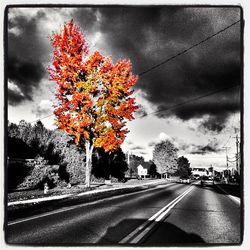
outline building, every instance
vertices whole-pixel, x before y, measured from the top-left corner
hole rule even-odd
[[[145,169],[142,165],[139,165],[137,168],[138,172],[138,176],[141,177],[143,176],[144,178],[148,175],[148,171],[146,167]]]
[[[204,167],[193,167],[192,169],[191,167],[192,173],[192,175],[196,177],[205,176],[203,175],[208,175],[208,169]]]

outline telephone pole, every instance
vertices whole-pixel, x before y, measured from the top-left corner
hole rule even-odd
[[[226,150],[226,163],[227,171],[227,175],[225,181],[226,179],[226,183],[228,183],[229,179],[228,163],[228,149],[230,149],[230,147],[224,147],[222,148]],[[223,175],[224,177],[224,173],[223,171]]]
[[[128,155],[127,162],[129,173],[130,178],[132,178],[132,172],[130,166],[130,155],[131,153],[129,149],[127,153]]]
[[[228,169],[228,149],[230,149],[230,147],[224,147],[221,149],[225,149],[226,151],[226,161],[227,171]]]
[[[240,174],[239,162],[240,158],[239,147],[239,143],[240,145],[238,134],[237,136],[237,133],[235,137],[232,137],[236,139],[236,169],[239,174]]]
[[[130,161],[130,153],[129,149],[127,153],[128,154],[127,163],[129,167]]]

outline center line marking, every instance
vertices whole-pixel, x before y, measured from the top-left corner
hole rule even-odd
[[[119,242],[121,244],[126,244],[132,243],[130,244],[135,244],[142,240],[156,225],[159,221],[164,220],[166,216],[173,207],[184,198],[187,194],[193,190],[194,186],[191,186],[191,187],[181,194],[176,198],[160,210],[140,226],[133,231]]]

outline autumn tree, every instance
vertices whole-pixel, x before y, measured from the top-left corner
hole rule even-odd
[[[163,174],[173,174],[176,172],[177,168],[177,148],[168,140],[166,140],[156,144],[154,148],[153,155],[153,161],[156,165],[157,169],[157,172],[162,175]]]
[[[86,186],[90,187],[90,177],[92,162],[92,155],[94,147],[99,148],[103,148],[105,152],[111,153],[117,150],[123,142],[128,131],[125,127],[126,121],[133,119],[133,112],[138,108],[135,104],[135,99],[131,97],[132,93],[131,88],[137,81],[137,77],[132,74],[132,66],[129,60],[120,60],[115,64],[113,64],[111,58],[103,56],[100,52],[95,52],[88,57],[88,51],[86,42],[84,37],[77,25],[70,21],[64,25],[63,31],[57,33],[53,33],[51,37],[51,42],[54,49],[52,66],[49,70],[50,75],[50,79],[56,82],[58,87],[58,91],[56,97],[58,101],[55,107],[54,113],[56,117],[56,123],[59,128],[65,131],[73,137],[76,144],[81,148],[85,148],[86,154],[86,163],[85,178]]]

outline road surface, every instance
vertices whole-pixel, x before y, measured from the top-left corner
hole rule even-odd
[[[167,184],[159,185],[153,189],[145,190],[134,193],[107,198],[103,200],[64,208],[51,212],[10,222],[5,229],[7,242],[11,244],[40,245],[46,246],[59,245],[117,245],[121,244],[128,245],[162,246],[188,244],[239,244],[241,241],[241,215],[240,204],[215,187],[201,187],[195,184],[191,185],[169,183]]]

